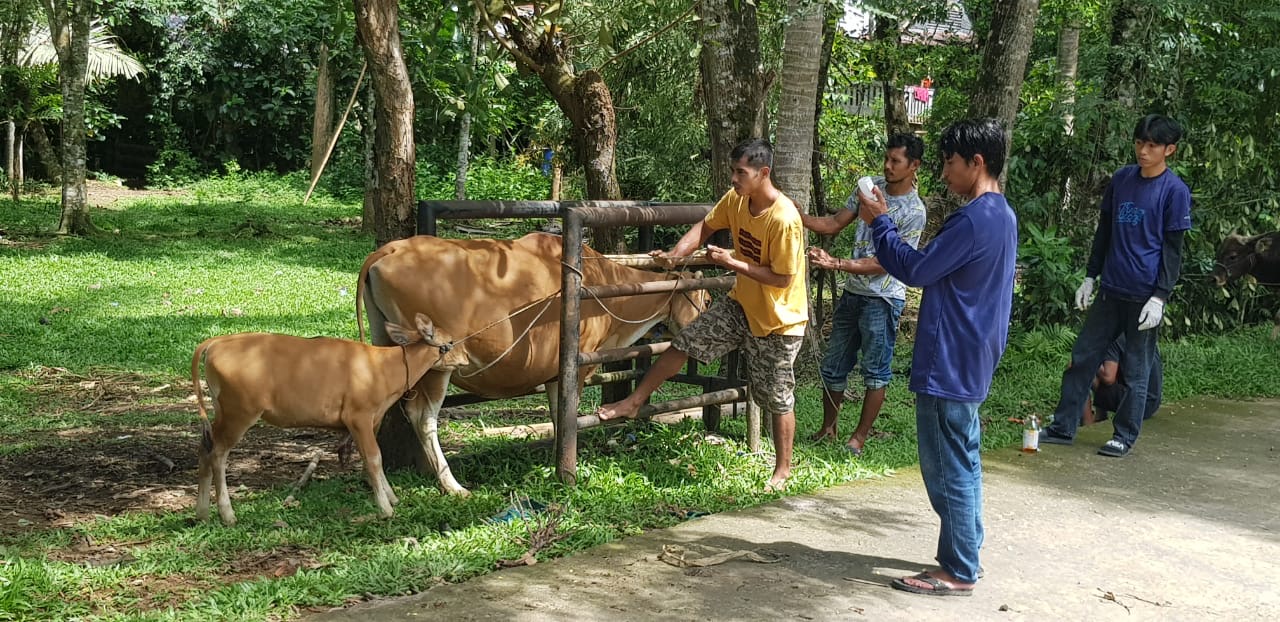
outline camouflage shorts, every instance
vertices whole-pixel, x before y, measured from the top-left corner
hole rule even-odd
[[[673,347],[702,362],[712,361],[736,349],[746,357],[745,365],[752,399],[768,414],[777,415],[793,412],[795,384],[794,363],[802,343],[803,337],[773,334],[763,337],[752,336],[743,307],[736,300],[726,297],[718,300],[680,333],[672,342]]]

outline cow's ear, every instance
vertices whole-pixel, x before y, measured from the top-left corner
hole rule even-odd
[[[428,317],[421,313],[417,313],[415,316],[415,323],[419,333],[421,334],[422,338],[430,342],[435,338],[433,322]]]
[[[1270,249],[1271,249],[1276,236],[1265,236],[1257,240],[1254,245],[1254,250],[1259,254],[1267,254]]]
[[[392,322],[386,322],[385,327],[388,334],[393,343],[401,346],[405,346],[413,343],[416,339],[408,330],[401,326]]]

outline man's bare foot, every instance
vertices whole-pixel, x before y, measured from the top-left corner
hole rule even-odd
[[[836,429],[832,428],[823,427],[809,437],[809,442],[818,442],[830,439],[835,439],[837,434]]]
[[[846,444],[847,450],[852,454],[857,455],[861,455],[865,447],[866,438],[860,439],[855,436],[849,439]]]
[[[618,419],[633,419],[637,417],[639,413],[639,407],[632,406],[625,400],[609,404],[605,404],[599,407],[595,413],[598,418],[603,421]]]

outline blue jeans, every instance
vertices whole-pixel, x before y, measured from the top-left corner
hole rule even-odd
[[[940,518],[941,526],[936,557],[942,569],[959,581],[965,583],[976,583],[979,565],[979,552],[984,542],[982,479],[980,448],[981,427],[978,416],[979,402],[960,402],[917,393],[916,401],[918,447],[922,477],[931,505]]]
[[[1071,365],[1063,374],[1060,397],[1052,422],[1046,429],[1049,433],[1059,437],[1074,438],[1093,379],[1110,345],[1121,334],[1125,334],[1125,345],[1119,366],[1128,385],[1128,395],[1115,415],[1113,439],[1131,448],[1139,435],[1147,405],[1148,388],[1157,354],[1158,327],[1143,331],[1137,330],[1138,318],[1145,303],[1120,300],[1103,291],[1089,309],[1083,326],[1072,349]]]
[[[891,367],[898,324],[905,301],[853,294],[845,291],[838,301],[832,315],[832,326],[827,350],[819,370],[826,389],[838,395],[847,388],[847,378],[857,364],[860,350],[862,355],[861,365],[865,387],[872,390],[886,387],[892,379]]]

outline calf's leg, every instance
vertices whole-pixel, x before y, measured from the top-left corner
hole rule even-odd
[[[229,496],[226,480],[226,466],[230,450],[240,441],[244,434],[261,416],[261,411],[248,416],[242,416],[238,411],[219,407],[212,429],[212,447],[209,453],[213,478],[216,486],[218,512],[224,524],[235,525],[236,519]]]
[[[378,507],[381,515],[386,518],[393,516],[392,504],[399,503],[385,477],[381,459],[380,451],[374,431],[367,425],[357,425],[349,429],[363,460],[369,483],[373,491],[375,503]]]
[[[210,451],[202,445],[199,451],[198,486],[198,494],[196,506],[196,519],[202,521],[207,520],[209,516],[210,502],[210,495],[213,477],[212,461]]]

